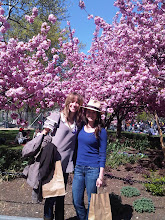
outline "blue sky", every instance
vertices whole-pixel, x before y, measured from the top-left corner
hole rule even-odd
[[[86,47],[82,50],[85,54],[90,49],[91,41],[92,43],[93,33],[95,29],[94,21],[93,19],[89,20],[87,18],[87,13],[78,6],[79,2],[79,0],[68,0],[67,3],[67,7],[70,18],[67,20],[70,20],[71,24],[71,28],[76,30],[74,31],[76,31],[74,36],[79,38],[79,39],[82,43],[86,44]],[[85,6],[86,6],[86,10],[89,14],[93,14],[94,16],[98,16],[102,17],[105,21],[111,24],[113,20],[113,18],[118,10],[118,8],[114,6],[113,7],[114,1],[115,0],[84,0]],[[66,22],[63,22],[62,25],[66,25]]]

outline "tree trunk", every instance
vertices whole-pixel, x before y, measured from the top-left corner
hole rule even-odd
[[[165,145],[164,145],[162,131],[160,127],[159,120],[157,113],[155,111],[155,118],[158,129],[159,134],[160,138],[160,142],[161,146],[164,156],[164,161],[165,159]]]
[[[117,117],[117,132],[116,137],[119,138],[121,137],[122,124],[122,120],[121,119]]]
[[[8,111],[6,111],[5,114],[5,126],[3,127],[8,128],[9,124],[8,126]]]

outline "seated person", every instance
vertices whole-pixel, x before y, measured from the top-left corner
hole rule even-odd
[[[21,144],[25,144],[26,142],[30,140],[30,137],[28,136],[30,131],[26,132],[25,130],[24,132],[24,128],[20,128],[18,133],[15,139],[15,143]]]
[[[33,135],[33,139],[34,138],[40,135],[41,133],[39,129],[40,128],[37,128],[34,133]]]

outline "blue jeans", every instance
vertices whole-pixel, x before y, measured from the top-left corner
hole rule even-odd
[[[47,218],[52,218],[53,220],[54,215],[53,210],[54,204],[55,206],[55,219],[60,220],[64,220],[64,196],[57,196],[59,197],[54,197],[46,198],[44,206],[44,217]],[[66,173],[63,173],[65,186],[66,189],[67,179],[68,181],[68,175],[70,174]]]
[[[99,175],[99,168],[89,167],[76,165],[74,172],[74,176],[72,186],[73,203],[79,220],[86,220],[88,219],[88,215],[90,203],[91,193],[97,193],[96,181]],[[84,194],[85,188],[86,188],[88,199],[88,209],[86,210],[84,202]]]

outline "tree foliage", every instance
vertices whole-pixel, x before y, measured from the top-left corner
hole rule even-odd
[[[7,40],[13,37],[17,38],[21,41],[26,41],[30,39],[34,36],[38,34],[40,31],[41,24],[44,22],[48,22],[48,14],[52,14],[56,16],[57,20],[56,24],[53,26],[48,34],[48,38],[51,39],[51,45],[57,47],[58,45],[58,39],[61,35],[60,24],[61,21],[66,19],[67,10],[65,4],[65,0],[31,0],[29,1],[25,0],[21,0],[17,1],[13,0],[9,1],[10,0],[4,0],[3,3],[4,8],[5,6],[6,12],[6,16],[11,28],[8,30],[7,35]],[[38,10],[38,15],[36,19],[35,19],[33,23],[29,24],[25,18],[25,15],[31,15],[32,11],[32,10],[35,6]]]
[[[89,53],[85,54],[79,51],[79,42],[78,38],[74,37],[75,31],[70,29],[70,24],[68,21],[69,37],[68,41],[64,41],[62,37],[58,39],[58,49],[52,48],[50,39],[48,37],[50,31],[56,24],[53,26],[50,21],[46,23],[42,23],[38,34],[34,36],[29,40],[20,42],[18,39],[10,39],[6,44],[1,41],[0,52],[1,61],[0,66],[0,80],[1,108],[5,109],[18,109],[26,105],[37,108],[37,111],[54,106],[55,102],[62,104],[66,95],[72,91],[77,91],[85,97],[85,103],[91,98],[99,99],[103,105],[103,111],[108,107],[108,111],[116,116],[120,126],[122,120],[135,114],[143,110],[148,110],[153,112],[156,110],[159,116],[164,116],[165,102],[165,86],[163,79],[165,72],[165,31],[164,27],[165,7],[163,0],[145,0],[141,1],[135,0],[116,0],[115,5],[120,9],[114,20],[113,24],[108,24],[103,19],[98,16],[94,17],[94,22],[96,26],[93,39]],[[46,53],[51,49],[51,59]],[[35,25],[40,18],[36,17],[33,25]],[[92,15],[88,15],[88,19],[93,19]],[[63,60],[61,60],[59,54],[63,54]],[[81,8],[86,7],[82,3]],[[30,24],[28,29],[32,28]],[[2,103],[8,103],[7,105]]]

